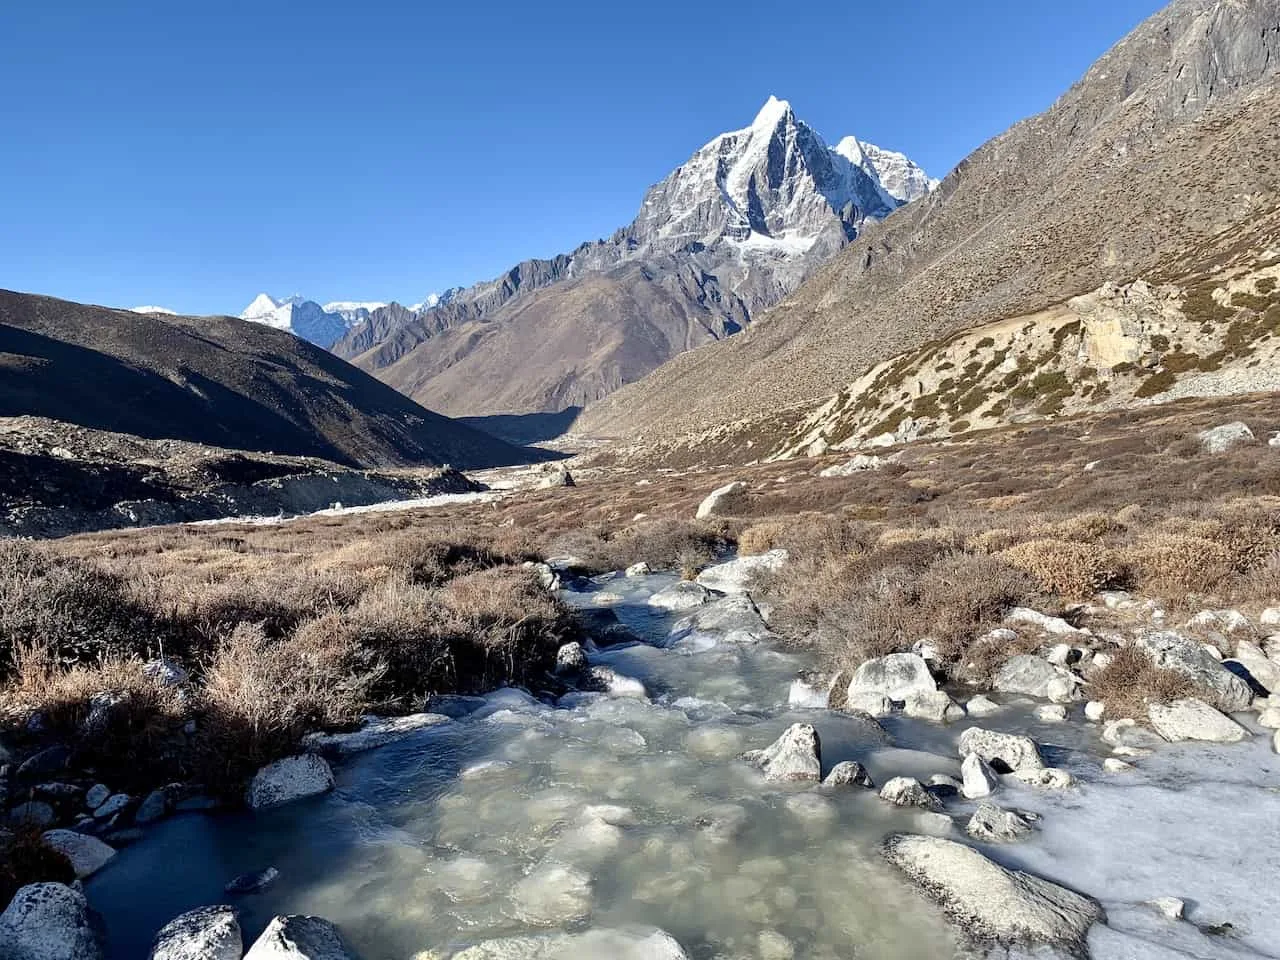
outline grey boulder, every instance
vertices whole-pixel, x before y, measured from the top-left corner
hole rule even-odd
[[[103,953],[99,933],[93,921],[84,895],[64,885],[55,883],[37,883],[20,888],[0,917],[0,957],[4,960],[101,960]]]
[[[1070,698],[1078,681],[1069,671],[1051,663],[1047,660],[1033,655],[1018,655],[1009,659],[998,671],[993,681],[993,688],[999,692],[1019,694],[1062,702]]]
[[[928,790],[916,779],[909,777],[896,777],[888,781],[881,790],[879,796],[881,800],[896,806],[909,807],[917,807],[933,811],[941,811],[943,806],[936,796]]]
[[[972,848],[943,838],[899,835],[889,838],[882,847],[883,857],[942,907],[954,922],[976,939],[1012,945],[1022,943],[1062,948],[1075,953],[1081,953],[1090,927],[1106,917],[1096,901],[1031,874],[1003,868]]]
[[[156,936],[149,960],[240,960],[243,948],[242,932],[234,910],[231,906],[220,905],[198,908],[180,915],[165,925]]]
[[[356,955],[350,951],[335,926],[327,921],[317,917],[301,915],[275,916],[245,955],[244,960],[357,960]]]
[[[893,701],[905,701],[912,693],[931,693],[937,690],[937,685],[925,661],[921,656],[911,653],[896,653],[866,661],[857,668],[848,688],[848,696],[850,700],[865,694],[879,694]]]
[[[985,842],[1007,843],[1023,838],[1032,831],[1032,819],[1015,811],[1007,810],[988,802],[981,802],[966,826],[966,832],[975,839]]]
[[[450,718],[437,713],[418,713],[405,716],[393,717],[366,716],[359,730],[342,733],[313,732],[304,738],[303,745],[306,749],[331,756],[346,756],[385,746],[411,736],[422,730],[448,722]]]
[[[1244,422],[1235,421],[1202,431],[1197,434],[1197,438],[1204,452],[1211,454],[1221,454],[1237,446],[1255,443],[1256,438],[1251,429]]]
[[[89,876],[107,864],[116,854],[116,850],[96,837],[64,829],[46,831],[42,836],[45,845],[61,853],[70,863],[78,880]]]
[[[253,778],[246,792],[246,803],[251,808],[257,810],[270,808],[329,791],[334,787],[334,776],[327,762],[316,754],[301,754],[280,760],[261,768]]]
[[[975,754],[990,765],[998,772],[1012,772],[1022,770],[1039,770],[1044,768],[1045,764],[1035,741],[1028,737],[1009,734],[973,727],[964,731],[959,741],[959,752],[962,759]]]
[[[1239,742],[1248,736],[1248,732],[1239,724],[1203,701],[1193,698],[1188,698],[1175,701],[1169,704],[1150,704],[1148,711],[1152,725],[1161,736],[1172,742],[1191,740],[1221,743]]]
[[[853,761],[842,761],[834,766],[822,782],[824,787],[850,786],[857,786],[869,789],[874,789],[875,785],[867,770],[860,763]]]
[[[761,750],[751,751],[743,755],[743,759],[760,767],[766,780],[775,782],[796,781],[818,781],[821,775],[820,740],[814,727],[806,723],[792,724],[771,746]]]
[[[1237,712],[1248,708],[1253,696],[1247,682],[1226,669],[1206,651],[1201,644],[1169,630],[1142,635],[1134,644],[1159,667],[1179,672],[1210,693],[1212,705],[1223,712]]]
[[[696,582],[710,589],[729,594],[738,594],[746,592],[753,578],[759,574],[775,572],[781,569],[789,558],[788,551],[781,549],[774,549],[762,554],[741,556],[729,561],[707,567],[696,577]]]

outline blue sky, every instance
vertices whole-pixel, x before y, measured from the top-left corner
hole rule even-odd
[[[905,0],[895,4],[837,3],[814,6],[750,0],[731,5],[665,0],[636,5],[567,0],[548,6],[477,0],[464,4],[399,0],[193,3],[79,0],[1,5],[0,121],[7,135],[0,153],[0,286],[113,305],[155,303],[192,313],[238,312],[260,290],[319,298],[417,300],[430,291],[489,278],[526,257],[554,255],[630,222],[644,190],[718,132],[747,125],[770,93],[784,98],[832,144],[847,133],[907,153],[939,177],[986,139],[1047,106],[1120,36],[1162,5],[1154,0],[1073,0],[1071,4],[1000,0]]]

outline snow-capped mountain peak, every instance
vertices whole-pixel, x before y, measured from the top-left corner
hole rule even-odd
[[[142,314],[171,315],[177,316],[177,312],[171,309],[162,306],[150,305],[145,305],[128,308],[130,312]]]
[[[277,299],[266,293],[261,293],[240,313],[240,318],[289,332],[327,349],[343,336],[352,324],[342,314],[326,310],[318,304],[297,294],[283,299]]]
[[[835,152],[863,170],[876,181],[889,196],[901,203],[910,202],[930,192],[941,182],[929,177],[921,167],[902,153],[886,150],[873,144],[863,142],[852,135],[844,138],[833,148]]]
[[[795,121],[793,109],[789,102],[770,95],[767,101],[757,114],[751,126],[751,130],[772,131],[781,124]]]

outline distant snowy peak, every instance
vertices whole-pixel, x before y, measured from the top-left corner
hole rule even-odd
[[[420,302],[409,306],[408,309],[414,312],[422,312],[449,303],[465,288],[459,287],[451,287],[442,292],[429,294]]]
[[[327,349],[345,334],[351,324],[342,314],[326,310],[315,302],[296,295],[283,299],[277,299],[265,293],[260,293],[240,314],[241,319],[262,324],[291,333]]]
[[[841,140],[833,151],[860,168],[879,184],[888,195],[901,203],[911,202],[936,189],[940,181],[928,176],[920,166],[901,153],[887,150],[850,136]]]
[[[151,305],[146,305],[127,308],[130,312],[145,314],[171,315],[176,316],[177,312],[166,307]]]
[[[325,312],[341,316],[349,327],[357,325],[365,321],[374,311],[389,305],[385,302],[377,301],[334,301],[322,305]]]

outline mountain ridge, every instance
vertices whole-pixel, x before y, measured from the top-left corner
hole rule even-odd
[[[1168,257],[1264,210],[1278,190],[1275,73],[1280,62],[1280,4],[1273,0],[1177,0],[1115,45],[1044,113],[1021,121],[971,154],[933,192],[886,222],[870,225],[859,238],[741,336],[677,357],[650,376],[588,407],[573,428],[585,434],[659,440],[714,431],[754,435],[780,408],[812,409],[877,362],[928,340],[1013,315],[1031,313],[1110,282],[1130,283]]]
[[[771,96],[749,126],[715,137],[645,194],[635,220],[606,239],[582,244],[572,252],[545,259],[523,261],[500,276],[454,293],[447,301],[417,314],[395,303],[374,313],[334,346],[335,352],[434,408],[461,415],[549,412],[584,404],[638,378],[679,351],[738,333],[758,310],[777,301],[870,222],[887,217],[904,203],[880,182],[875,162],[885,163],[891,186],[909,201],[934,183],[904,156],[869,145],[854,161],[833,149],[795,115],[789,103]],[[483,385],[497,381],[503,389],[488,393]]]

